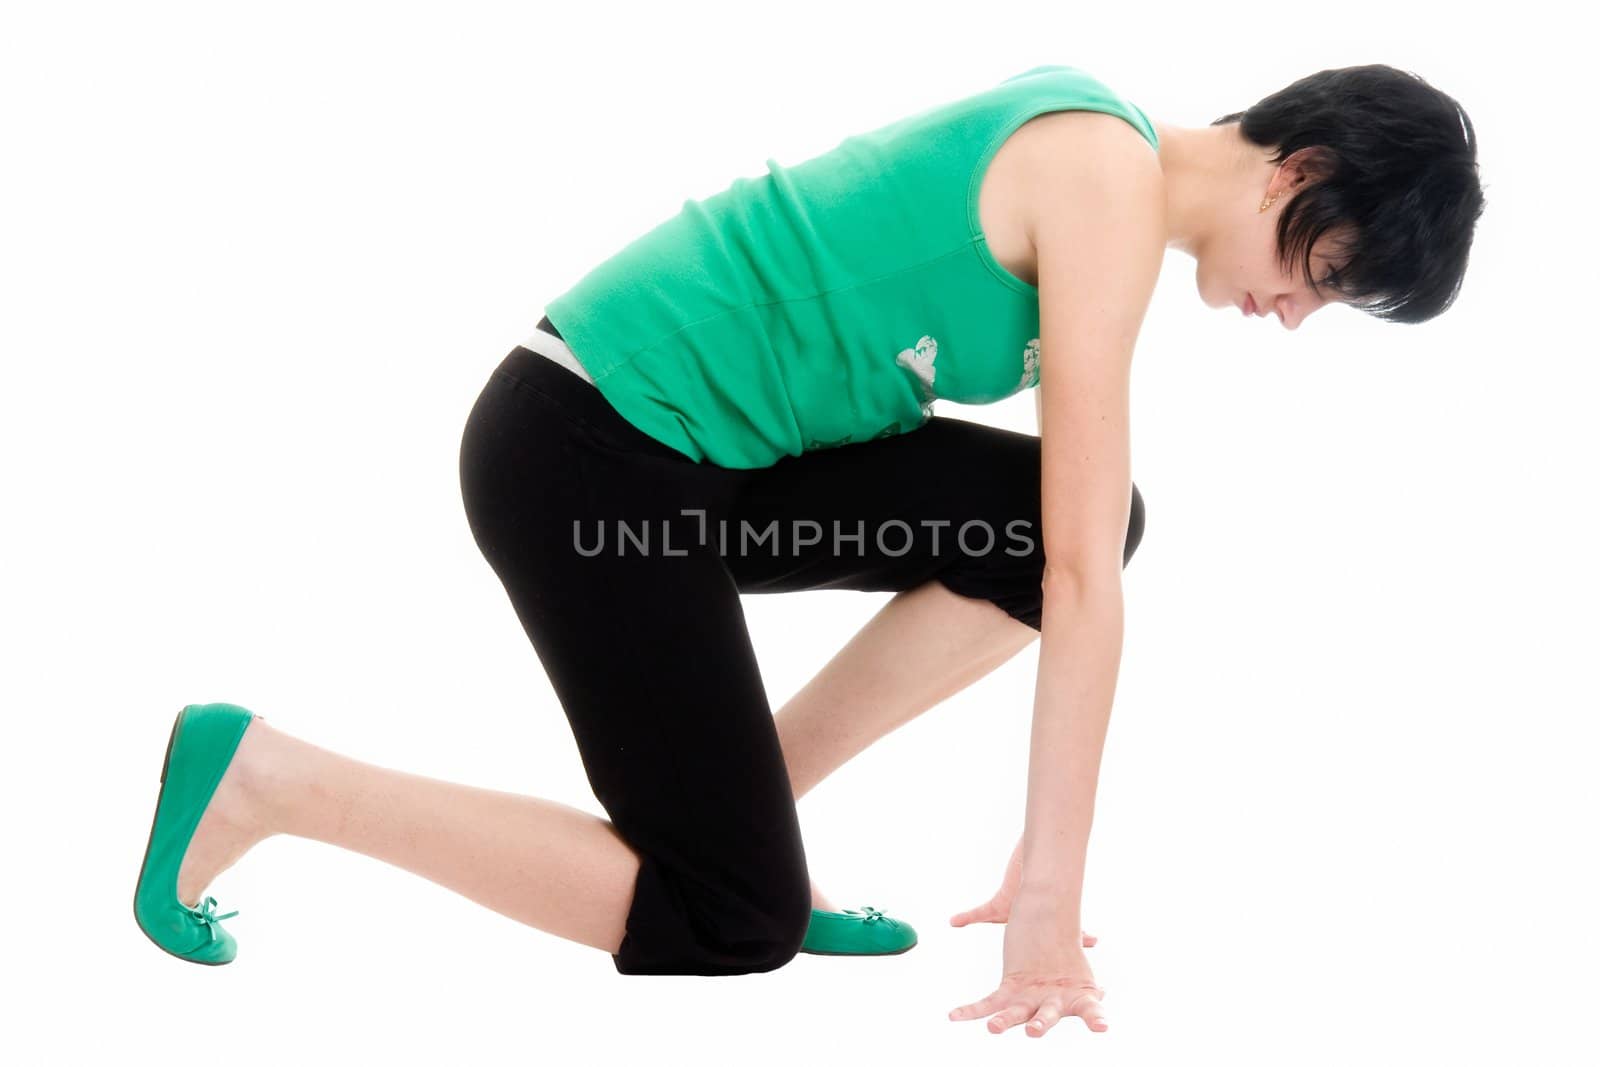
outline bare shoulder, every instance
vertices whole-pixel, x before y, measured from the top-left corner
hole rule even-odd
[[[1159,173],[1158,154],[1138,129],[1121,116],[1092,110],[1075,109],[1046,112],[1034,117],[1024,124],[1025,138],[1030,154],[1040,159],[1052,159],[1061,164],[1073,163],[1090,172],[1101,161],[1136,166],[1142,162]]]
[[[1045,113],[1029,121],[1022,168],[1024,189],[1022,217],[1030,240],[1037,246],[1039,235],[1075,214],[1102,210],[1109,201],[1146,217],[1145,232],[1165,239],[1165,204],[1164,179],[1157,154],[1141,133],[1122,117],[1096,111],[1074,110]]]
[[[1073,388],[1055,393],[1055,405],[1069,411],[1075,420],[1090,416],[1077,405],[1090,404],[1097,419],[1112,409],[1125,421],[1125,401],[1107,398],[1125,395],[1136,340],[1159,276],[1166,245],[1165,190],[1159,163],[1147,142],[1125,120],[1095,113],[1111,123],[1087,122],[1032,154],[1028,201],[1035,206],[1028,235],[1035,247],[1039,276],[1041,327],[1040,389],[1037,399],[1042,436],[1050,419],[1044,383],[1055,376],[1071,382]]]
[[[1155,152],[1138,131],[1120,117],[1096,112],[1055,112],[1046,117],[1059,121],[1060,136],[1036,138],[1026,162],[1024,208],[1028,239],[1034,246],[1044,291],[1091,282],[1102,297],[1116,293],[1125,312],[1143,306],[1153,288],[1166,247],[1166,200],[1164,176]],[[1055,275],[1052,287],[1046,274]]]

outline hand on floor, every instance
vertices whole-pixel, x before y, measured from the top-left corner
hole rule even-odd
[[[1020,886],[1022,863],[1021,859],[1022,843],[1019,839],[1003,878],[1001,886],[990,900],[976,907],[952,916],[950,921],[952,926],[959,927],[978,922],[1007,923],[1010,916],[1012,902]],[[1082,938],[1082,947],[1091,947],[1097,943],[1097,938],[1083,931]]]

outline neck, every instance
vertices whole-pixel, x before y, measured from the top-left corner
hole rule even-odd
[[[1196,128],[1169,125],[1152,119],[1159,140],[1158,155],[1166,183],[1167,246],[1195,256],[1228,217],[1233,217],[1259,193],[1252,183],[1260,181],[1260,152],[1240,135],[1236,123]]]

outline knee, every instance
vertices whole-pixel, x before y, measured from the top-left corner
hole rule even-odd
[[[811,914],[811,889],[810,880],[803,869],[796,874],[789,874],[780,878],[769,876],[757,899],[750,902],[762,917],[762,924],[757,936],[727,946],[727,950],[736,955],[740,969],[753,973],[775,970],[790,962],[799,952],[809,929]]]
[[[690,873],[661,863],[648,853],[641,854],[641,866],[624,938],[613,959],[620,974],[679,975],[741,975],[779,969],[797,955],[809,928],[811,905],[810,882],[803,862],[775,864],[783,870],[750,867]]]
[[[1131,502],[1126,541],[1123,556],[1123,566],[1126,567],[1136,551],[1143,537],[1145,522],[1145,508],[1142,496],[1135,482],[1132,486]]]

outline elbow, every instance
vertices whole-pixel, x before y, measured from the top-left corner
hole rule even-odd
[[[1046,599],[1065,599],[1078,600],[1097,595],[1121,595],[1122,569],[1118,566],[1095,566],[1088,561],[1050,562],[1048,554],[1040,583]]]

